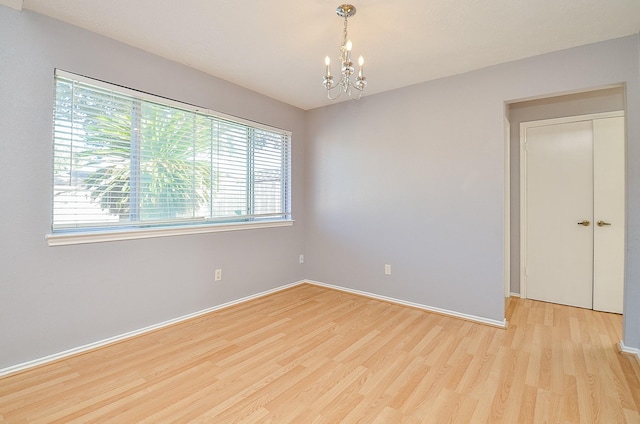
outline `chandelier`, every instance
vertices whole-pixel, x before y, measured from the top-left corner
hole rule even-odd
[[[356,14],[356,8],[352,5],[348,4],[344,4],[337,7],[336,14],[344,18],[343,39],[341,44],[339,57],[341,64],[341,72],[340,79],[337,83],[331,74],[329,56],[325,57],[326,72],[323,78],[323,85],[327,91],[327,97],[331,100],[336,100],[343,92],[354,100],[360,99],[367,82],[363,74],[363,66],[364,60],[361,55],[358,60],[359,66],[358,74],[354,81],[352,78],[355,71],[351,58],[352,42],[348,38],[347,30],[348,18]],[[332,92],[337,94],[332,97]]]

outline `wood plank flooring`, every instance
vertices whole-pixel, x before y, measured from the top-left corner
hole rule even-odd
[[[640,423],[640,367],[632,356],[617,353],[616,344],[621,338],[621,316],[515,298],[507,302],[508,330],[501,329],[310,285],[302,285],[103,348],[0,379],[0,423],[76,423],[99,422],[134,423],[469,423]]]

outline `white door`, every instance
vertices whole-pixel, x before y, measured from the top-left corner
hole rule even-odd
[[[528,298],[592,309],[593,253],[593,235],[592,231],[593,213],[593,170],[592,127],[589,121],[533,127],[526,130],[526,195],[526,294]]]
[[[614,118],[584,119],[573,122],[554,120],[523,124],[522,133],[526,140],[523,147],[523,216],[522,235],[523,284],[525,297],[562,304],[621,313],[624,259],[624,117]]]
[[[594,204],[594,220],[597,225],[593,228],[594,234],[594,280],[593,309],[601,311],[622,313],[623,307],[624,270],[625,186],[625,148],[624,117],[619,117],[594,120],[594,192],[597,200]]]

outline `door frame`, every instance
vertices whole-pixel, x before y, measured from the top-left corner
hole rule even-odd
[[[504,133],[505,147],[504,158],[505,162],[504,173],[504,204],[503,235],[504,233],[503,241],[504,245],[503,258],[503,275],[504,295],[505,299],[509,298],[511,294],[511,217],[511,177],[510,173],[511,153],[511,125],[508,116],[509,110],[509,106],[506,102],[504,105]],[[506,323],[506,309],[504,312]]]
[[[536,127],[598,119],[617,117],[621,117],[625,118],[625,128],[626,126],[626,118],[624,110],[618,111],[589,114],[524,122],[520,122],[520,142],[519,146],[520,152],[520,297],[527,300],[526,289],[527,281],[526,274],[527,252],[526,253],[527,239],[527,194],[526,190],[527,186],[526,175],[527,175],[526,160],[526,149],[525,151],[527,129]],[[626,254],[623,262],[626,270]],[[626,144],[626,134],[625,136],[625,146]]]

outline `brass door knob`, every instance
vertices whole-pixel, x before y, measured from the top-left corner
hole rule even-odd
[[[578,225],[582,225],[585,226],[585,227],[590,225],[590,221],[588,220],[584,220],[580,222],[578,222]]]
[[[600,220],[596,222],[599,227],[605,226],[609,226],[612,224],[607,222]]]

